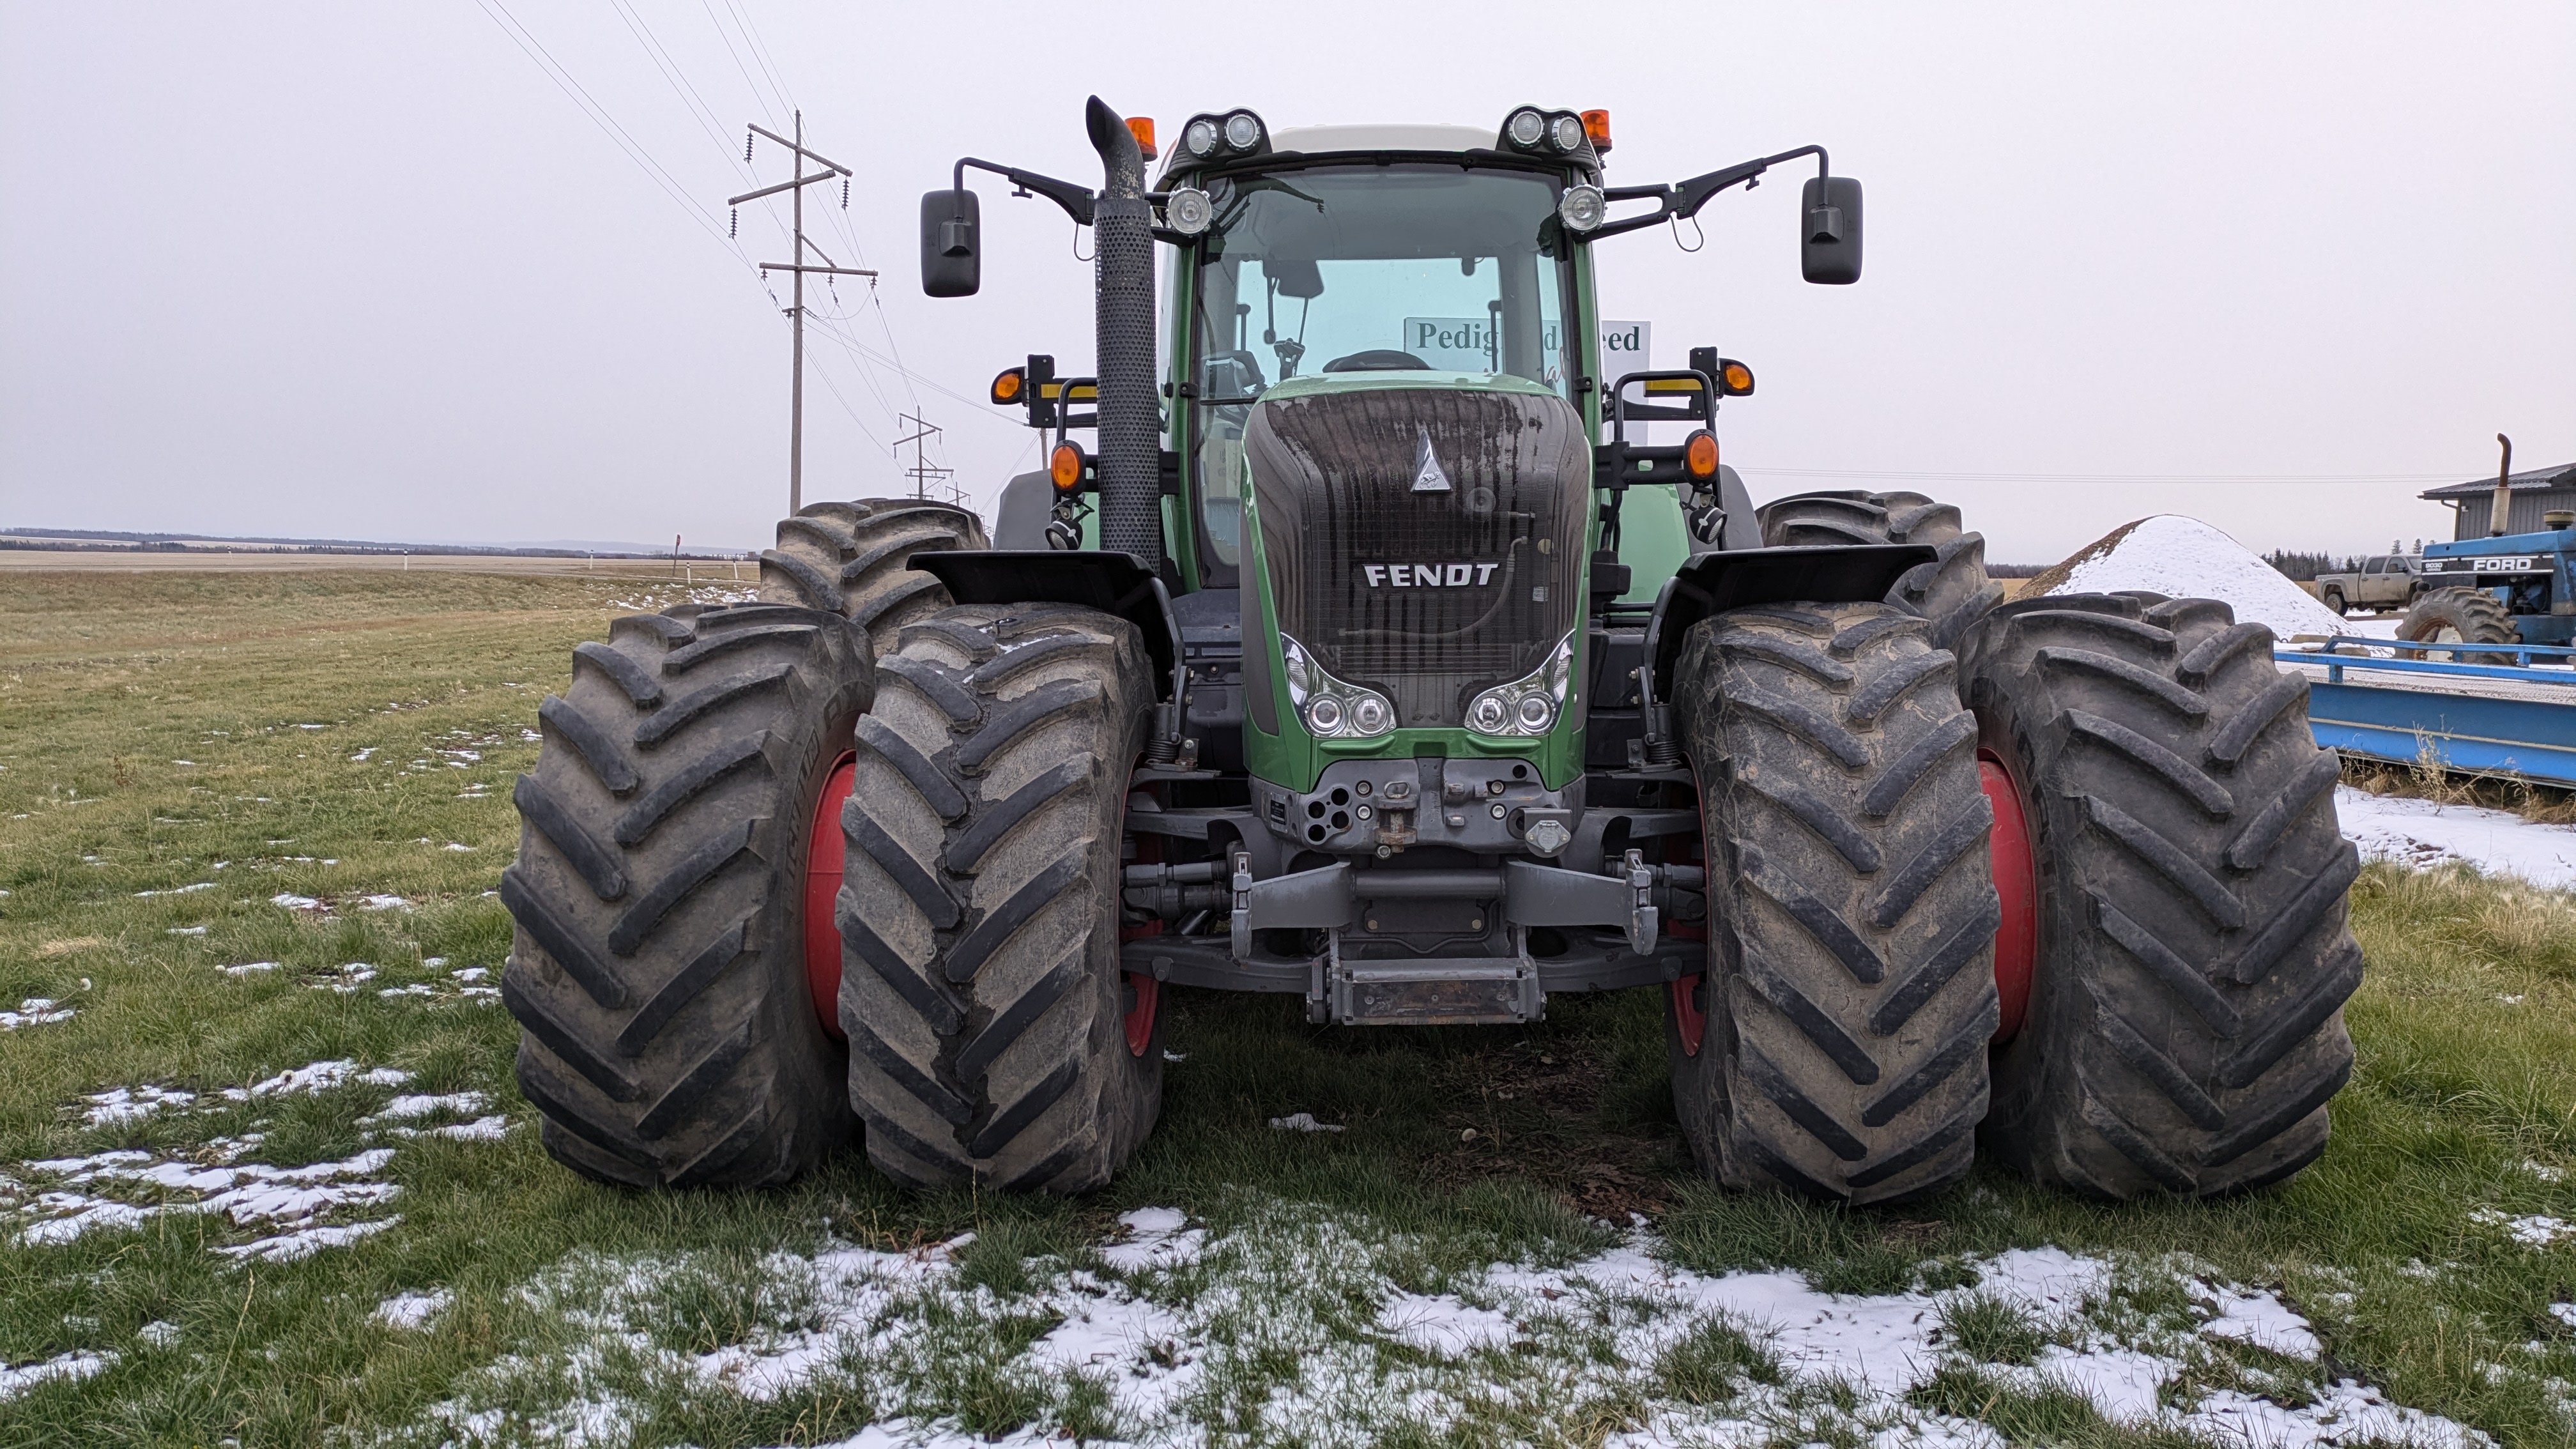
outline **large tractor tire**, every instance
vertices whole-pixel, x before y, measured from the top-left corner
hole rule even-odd
[[[840,1014],[850,1045],[847,1094],[863,1119],[869,1159],[900,1183],[1079,1192],[1103,1186],[1145,1138],[1159,1113],[1162,1063],[1155,983],[1124,978],[1119,966],[1123,814],[1156,692],[1146,653],[1133,625],[1098,611],[1063,605],[954,606],[903,627],[896,652],[883,657],[877,709],[858,726],[855,786],[842,818],[848,850],[837,915],[844,945]]]
[[[1986,855],[1990,814],[1974,759],[1975,724],[1957,700],[1954,656],[1930,645],[1930,622],[1885,603],[1767,607],[1725,613],[1694,626],[1675,671],[1675,700],[1685,752],[1701,784],[1709,887],[1710,969],[1671,988],[1668,1015],[1676,1109],[1702,1171],[1731,1188],[1779,1187],[1827,1200],[1871,1204],[1918,1196],[1964,1174],[1987,1103],[1987,1045],[1998,1020],[1992,953],[1999,912]]]
[[[540,757],[513,791],[524,824],[518,860],[503,873],[499,896],[517,924],[502,997],[524,1028],[516,1071],[524,1094],[542,1113],[541,1141],[559,1161],[595,1179],[638,1187],[775,1184],[810,1168],[855,1131],[841,1088],[844,1052],[823,1027],[807,972],[805,865],[820,811],[874,687],[866,636],[835,613],[757,604],[618,618],[607,641],[578,645],[570,687],[543,702]]]
[[[2424,593],[2410,608],[2397,631],[2399,640],[2413,642],[2488,644],[2519,644],[2520,636],[2505,605],[2485,591],[2463,587],[2444,587]],[[2447,657],[2464,662],[2510,662],[2510,657],[2463,651]],[[2445,657],[2434,651],[2426,651],[2425,658]]]
[[[2339,1009],[2361,980],[2362,956],[2346,926],[2346,894],[2360,867],[2335,818],[2336,755],[2316,747],[2306,720],[2307,682],[2274,666],[2271,632],[2214,601],[2075,595],[2009,603],[1991,617],[1970,691],[1991,792],[1998,798],[1996,869],[2005,902],[2004,1037],[1993,1058],[1994,1105],[1980,1134],[1982,1149],[2037,1181],[2105,1199],[2225,1193],[2277,1181],[2316,1158],[2328,1138],[2327,1101],[2348,1078],[2353,1055]]]
[[[777,547],[761,554],[761,600],[839,612],[870,632],[878,655],[894,649],[901,625],[949,606],[952,597],[932,574],[911,570],[908,560],[917,553],[989,548],[981,520],[972,512],[943,502],[896,498],[810,504],[777,526]]]
[[[2003,588],[1986,574],[1983,534],[1964,531],[1959,508],[1912,492],[1874,493],[1853,491],[1796,495],[1763,505],[1757,512],[1765,546],[1903,543],[1932,545],[1937,558],[1906,573],[1891,590],[1886,601],[1930,621],[1929,644],[1960,656],[1963,684],[1979,621],[2002,600]]]

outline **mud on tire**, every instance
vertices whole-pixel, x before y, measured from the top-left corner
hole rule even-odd
[[[1930,622],[1884,603],[1778,606],[1727,612],[1693,627],[1675,674],[1675,701],[1685,748],[1702,788],[1709,882],[1710,976],[1677,985],[1669,1003],[1676,1106],[1695,1155],[1707,1174],[1734,1188],[1777,1186],[1820,1198],[1865,1203],[1912,1197],[1956,1178],[1971,1164],[1974,1128],[1987,1108],[1986,1046],[1998,1020],[1992,953],[1999,912],[1986,858],[1990,812],[1974,765],[1974,723],[1957,701],[1954,656],[1929,644]]]
[[[1765,546],[1897,543],[1930,544],[1938,557],[1907,572],[1888,593],[1887,602],[1930,621],[1929,644],[1959,654],[1964,671],[1975,643],[1975,625],[2000,602],[2004,590],[1986,574],[1982,534],[1964,531],[1959,508],[1912,492],[1874,493],[1853,491],[1801,494],[1762,505],[1757,511]]]
[[[934,576],[909,569],[908,558],[917,553],[951,550],[980,550],[989,547],[981,520],[969,510],[930,500],[894,498],[810,504],[777,526],[777,547],[761,554],[760,599],[839,612],[870,632],[877,654],[893,649],[901,625],[950,605],[950,595]]]
[[[502,997],[524,1028],[516,1069],[524,1095],[543,1113],[542,1142],[559,1161],[593,1178],[635,1186],[778,1183],[812,1166],[854,1129],[840,1090],[842,1052],[815,1015],[803,957],[803,873],[813,808],[873,690],[866,637],[836,614],[770,604],[628,616],[612,623],[609,640],[577,646],[570,687],[540,706],[543,740],[535,768],[513,790],[523,822],[519,859],[504,872],[499,895],[517,924]]]
[[[1981,1134],[1981,1147],[2036,1180],[2103,1198],[2219,1193],[2278,1181],[2317,1157],[2327,1139],[2326,1102],[2347,1079],[2353,1056],[2339,1010],[2361,979],[2362,956],[2346,926],[2346,891],[2359,870],[2355,848],[2340,835],[2332,798],[2338,757],[2315,746],[2306,718],[2307,682],[2273,665],[2271,632],[2214,601],[2075,595],[2013,603],[1992,616],[1970,691],[1984,750],[2012,776],[2030,830],[2037,875],[2038,953],[2026,1020],[1994,1056],[1994,1105]]]
[[[1149,1132],[1159,1110],[1162,1058],[1149,995],[1131,1042],[1128,987],[1118,967],[1123,808],[1156,690],[1135,626],[1092,609],[1038,604],[953,606],[903,626],[896,651],[882,658],[877,709],[857,727],[857,775],[843,821],[848,847],[838,917],[845,945],[840,1017],[850,1042],[848,1096],[864,1120],[868,1156],[886,1174],[917,1187],[960,1183],[1072,1193],[1102,1186]]]

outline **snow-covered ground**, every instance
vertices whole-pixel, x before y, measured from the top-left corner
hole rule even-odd
[[[945,1390],[971,1365],[1018,1390],[1047,1426],[1079,1413],[1092,1443],[1201,1444],[1219,1422],[1253,1439],[1356,1446],[1403,1438],[1512,1439],[1516,1423],[1622,1423],[1606,1442],[1622,1449],[1831,1441],[1926,1449],[2003,1449],[1992,1428],[1939,1411],[1924,1385],[1969,1374],[1968,1407],[1997,1393],[2071,1393],[2117,1424],[2269,1449],[2370,1443],[2465,1449],[2492,1441],[2452,1420],[2399,1405],[2332,1370],[2307,1319],[2270,1289],[2225,1283],[2189,1259],[2115,1260],[2040,1248],[1971,1261],[1947,1286],[1878,1294],[1831,1293],[1781,1269],[1706,1275],[1676,1266],[1648,1230],[1567,1263],[1500,1262],[1458,1273],[1425,1272],[1422,1242],[1345,1212],[1271,1201],[1217,1232],[1164,1208],[1127,1214],[1127,1239],[1069,1261],[1033,1259],[1018,1290],[961,1269],[972,1235],[906,1254],[837,1243],[764,1260],[759,1298],[778,1309],[739,1341],[702,1354],[668,1347],[651,1333],[658,1300],[724,1267],[693,1255],[573,1255],[519,1291],[586,1330],[573,1339],[477,1370],[418,1429],[458,1441],[619,1442],[643,1417],[641,1397],[861,1395],[887,1416],[840,1449],[983,1445],[943,1412]],[[408,1296],[378,1310],[390,1320],[436,1310]],[[1042,1443],[1033,1427],[1000,1442]]]
[[[2487,874],[2517,877],[2533,884],[2556,889],[2576,888],[2576,826],[2536,824],[2509,812],[2395,796],[2375,796],[2347,786],[2337,786],[2336,806],[2344,834],[2356,842],[2364,855],[2421,867],[2464,861]]]

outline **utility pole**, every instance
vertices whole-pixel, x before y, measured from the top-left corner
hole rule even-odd
[[[749,161],[755,135],[790,148],[795,176],[789,181],[729,198],[729,207],[784,191],[793,194],[794,259],[789,262],[759,264],[763,275],[775,269],[794,273],[794,301],[788,312],[792,320],[793,352],[791,380],[790,515],[801,511],[802,378],[804,354],[804,274],[812,272],[875,278],[876,271],[840,267],[804,236],[802,225],[802,189],[806,185],[840,176],[846,185],[852,174],[849,168],[804,148],[801,111],[795,112],[794,138],[781,136],[756,124],[748,124],[745,159]],[[809,175],[802,170],[808,159],[827,169]],[[808,265],[805,257],[809,248],[825,265]]]
[[[929,498],[928,487],[934,481],[940,485],[940,496],[943,501],[962,502],[954,488],[947,483],[954,469],[929,465],[926,460],[925,441],[942,433],[941,429],[915,414],[899,414],[899,421],[915,428],[911,434],[897,440],[893,446],[898,452],[907,443],[915,448],[914,465],[904,473],[915,480],[917,498]]]

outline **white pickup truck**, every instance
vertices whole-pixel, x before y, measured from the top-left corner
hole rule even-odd
[[[2353,609],[2403,610],[2424,590],[2423,561],[2419,555],[2392,554],[2365,558],[2357,572],[2318,575],[2315,582],[2319,599],[2340,616]]]

